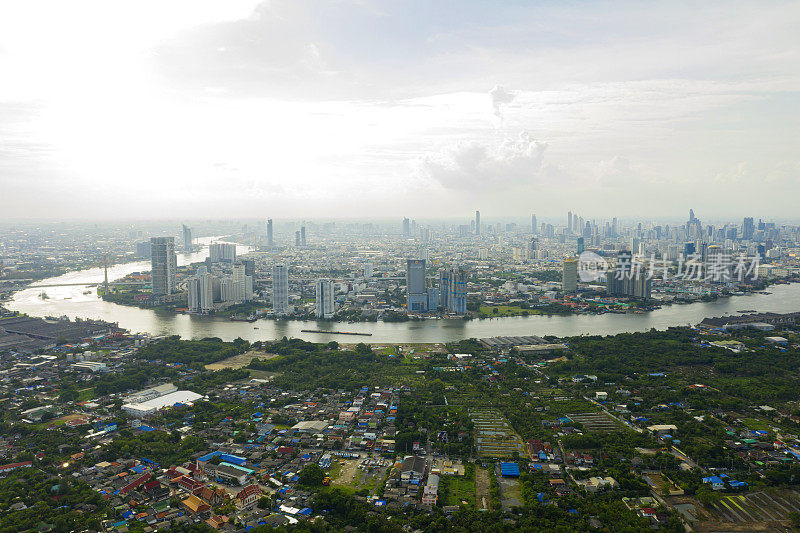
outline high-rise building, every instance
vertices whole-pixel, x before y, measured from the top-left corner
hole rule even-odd
[[[563,262],[562,281],[562,290],[566,293],[573,293],[577,291],[578,271],[578,261],[574,258],[568,258]]]
[[[302,225],[300,230],[301,240],[301,246],[305,247],[307,245],[306,234],[306,229],[305,225]]]
[[[537,219],[535,214],[531,214],[531,226],[532,234],[538,234],[538,232]]]
[[[579,255],[583,253],[585,249],[584,240],[584,236],[583,238],[582,236],[577,238],[577,254]]]
[[[322,318],[329,319],[333,317],[335,312],[334,295],[334,284],[332,280],[325,279],[321,279],[316,282],[316,314],[317,318]]]
[[[466,270],[456,268],[451,271],[450,282],[450,294],[448,300],[449,307],[448,310],[456,314],[466,314],[467,310],[466,306],[467,302],[467,274]]]
[[[206,267],[202,266],[198,269],[195,277],[189,280],[188,285],[188,308],[190,313],[207,313],[213,310],[213,284],[212,277],[208,272]]]
[[[252,300],[252,289],[253,285],[252,281],[252,277],[246,274],[246,265],[240,262],[234,264],[231,278],[234,285],[234,300],[236,303]]]
[[[363,268],[363,272],[364,278],[370,278],[373,276],[374,272],[374,267],[372,262],[368,261],[366,263],[365,261]]]
[[[173,293],[175,289],[177,266],[177,261],[174,244],[174,237],[153,237],[150,242],[151,254],[151,271],[152,293],[155,298],[169,295]]]
[[[432,287],[428,288],[427,295],[428,296],[427,305],[428,311],[434,311],[438,309],[439,303],[439,289]]]
[[[466,314],[466,284],[468,275],[465,270],[458,268],[448,268],[439,271],[439,305],[445,310],[452,313],[461,314]]]
[[[267,243],[270,247],[274,246],[273,224],[273,220],[271,218],[267,220]]]
[[[570,232],[574,231],[573,230],[573,215],[571,211],[568,211],[567,220],[567,230]]]
[[[633,263],[633,255],[630,251],[624,250],[618,252],[616,269],[608,271],[606,275],[607,279],[607,291],[609,295],[633,298],[650,299],[652,283],[648,275],[640,269],[640,263]]]
[[[151,258],[151,241],[143,241],[136,244],[136,254],[137,258],[143,260]]]
[[[193,250],[193,240],[192,229],[184,224],[183,227],[183,247],[185,252],[191,253]]]
[[[741,238],[744,240],[752,240],[755,232],[755,226],[753,217],[746,217],[743,221]]]
[[[286,315],[290,313],[288,294],[288,269],[287,265],[277,264],[273,266],[272,275],[272,306],[273,312],[277,315]]]
[[[235,281],[230,277],[224,277],[219,280],[220,290],[220,301],[224,303],[231,304],[240,303],[238,291]]]
[[[402,228],[402,233],[404,237],[409,237],[411,234],[410,221],[407,217],[403,219]]]
[[[426,262],[422,259],[407,259],[406,283],[407,299],[407,312],[425,312],[427,308],[426,273]]]
[[[296,247],[300,247],[301,245],[301,234],[299,230],[295,232],[295,245]]]
[[[481,222],[480,211],[476,210],[475,215],[475,232],[476,236],[481,234]]]
[[[236,245],[232,243],[212,243],[209,247],[209,258],[212,263],[234,263],[236,260]]]
[[[732,281],[733,268],[731,255],[719,246],[713,245],[707,247],[704,267],[705,277],[706,281],[713,283],[728,283]]]

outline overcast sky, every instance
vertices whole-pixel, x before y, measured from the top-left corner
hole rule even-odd
[[[480,209],[485,217],[508,215],[557,215],[570,210],[589,216],[684,216],[690,206],[700,217],[745,215],[797,218],[800,195],[800,2],[658,2],[307,0],[130,0],[0,0],[0,211],[3,217],[193,217],[267,216],[297,218],[380,216],[453,217]]]

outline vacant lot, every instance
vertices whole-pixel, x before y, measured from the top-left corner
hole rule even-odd
[[[361,472],[358,468],[359,460],[355,459],[342,460],[340,463],[335,462],[330,469],[331,485],[345,490],[351,493],[355,491],[358,484]]]
[[[253,351],[249,351],[215,363],[205,365],[206,370],[215,371],[226,369],[238,369],[246,367],[254,358],[265,359],[270,359],[275,357],[275,354],[264,354],[263,352]]]
[[[446,475],[441,477],[440,486],[440,501],[442,505],[464,505],[472,507],[475,500],[476,490],[475,466],[468,462],[465,466],[465,474],[462,476]]]
[[[489,472],[487,469],[476,466],[476,482],[475,486],[476,506],[477,510],[488,510],[490,503],[490,477]]]

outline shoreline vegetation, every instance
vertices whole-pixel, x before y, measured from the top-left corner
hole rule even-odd
[[[340,309],[333,318],[324,319],[316,317],[313,313],[301,313],[278,317],[269,315],[268,302],[262,300],[237,304],[204,316],[211,316],[238,321],[253,321],[260,319],[327,322],[334,323],[385,322],[389,323],[444,319],[480,320],[515,317],[588,315],[646,313],[670,305],[685,305],[701,302],[709,302],[738,295],[732,291],[713,294],[706,294],[696,299],[678,298],[670,301],[625,299],[619,299],[609,303],[592,300],[569,300],[544,303],[516,302],[493,302],[470,300],[468,304],[468,314],[461,316],[433,313],[426,315],[410,314],[392,309],[364,313],[357,309]],[[184,302],[156,305],[149,303],[149,291],[137,289],[115,290],[107,294],[103,293],[102,287],[98,287],[98,294],[103,300],[122,305],[185,314],[189,313]],[[800,282],[796,277],[764,281],[745,290],[739,289],[740,294],[750,294],[762,292],[771,285]],[[596,298],[602,298],[602,293],[598,291]]]

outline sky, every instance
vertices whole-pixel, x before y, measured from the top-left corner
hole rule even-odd
[[[69,0],[0,0],[0,212],[4,218],[177,218],[271,217],[278,218],[461,217],[480,209],[485,219],[507,216],[556,216],[570,210],[586,217],[635,216],[684,216],[691,206],[700,217],[800,218],[800,48],[797,44],[800,4],[795,1],[655,2],[356,0]]]

